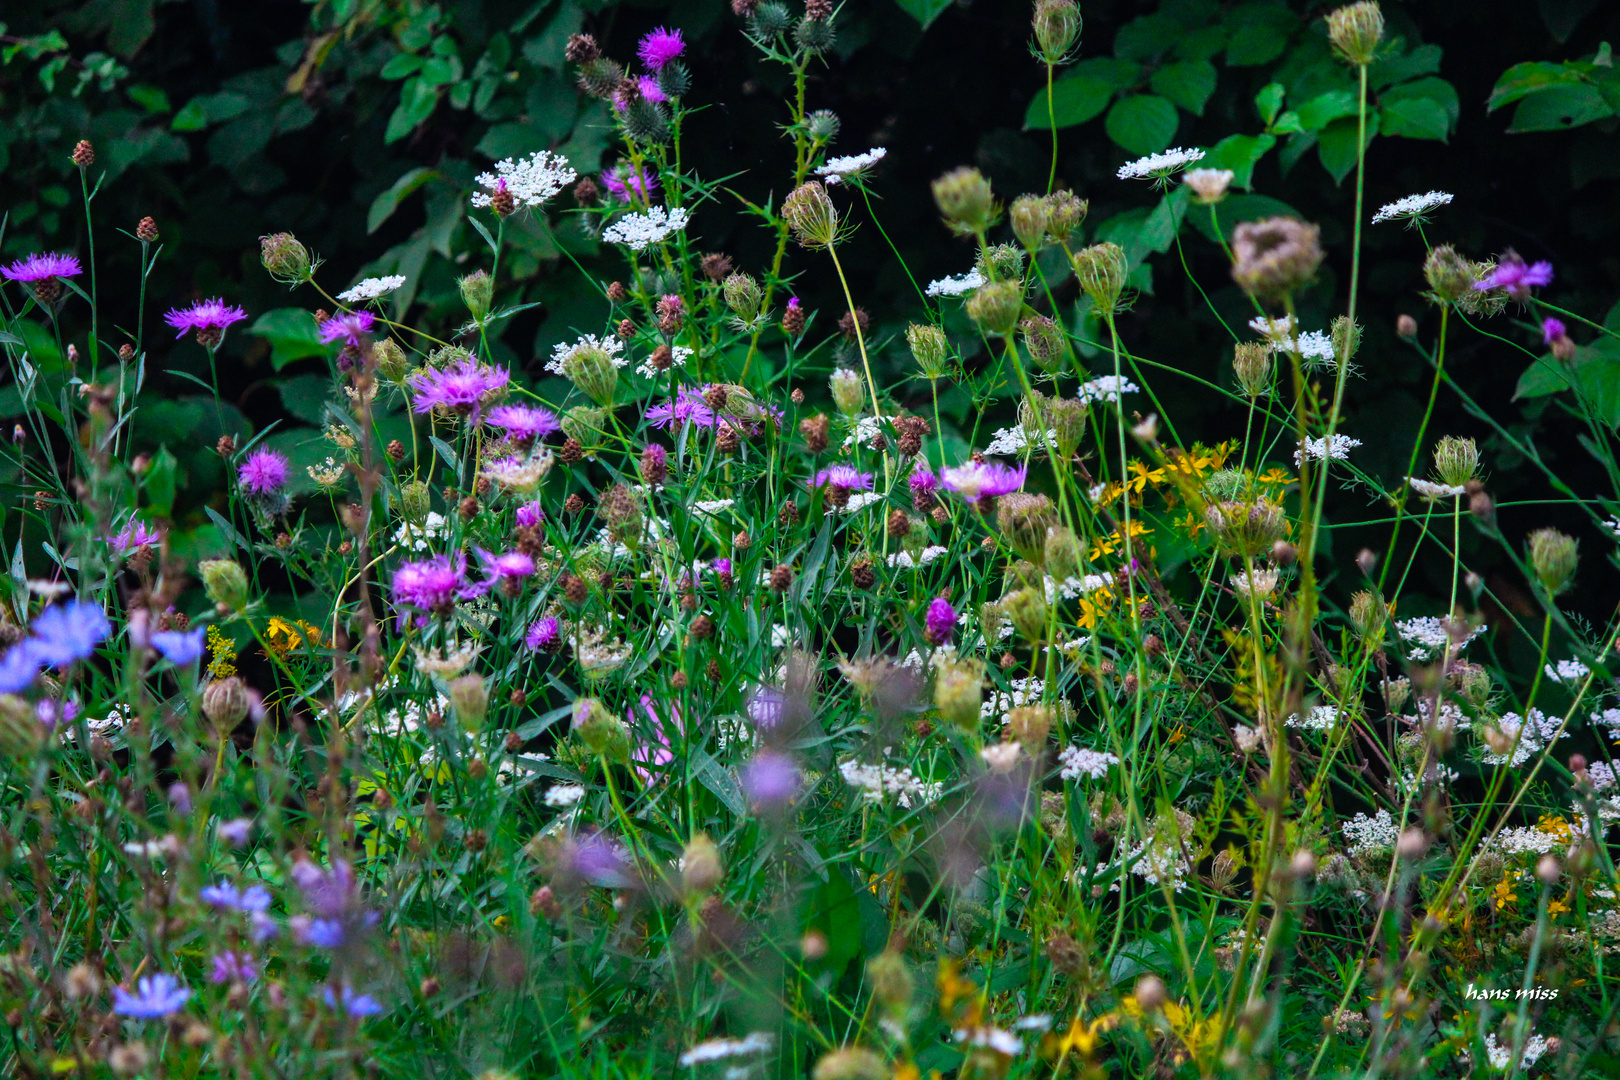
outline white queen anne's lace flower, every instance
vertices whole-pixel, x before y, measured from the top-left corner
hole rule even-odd
[[[833,158],[814,170],[816,174],[825,178],[829,184],[839,183],[846,177],[862,175],[887,155],[886,149],[880,147],[871,149],[863,154],[851,155]]]
[[[611,335],[601,338],[588,334],[571,343],[559,343],[554,346],[551,359],[546,363],[544,370],[560,376],[565,376],[564,364],[577,352],[587,348],[597,349],[607,354],[615,367],[622,368],[628,364],[628,360],[620,355],[625,345],[619,338]]]
[[[406,283],[406,275],[389,275],[381,278],[367,278],[345,291],[338,294],[337,299],[347,304],[365,303],[379,298],[398,289]]]
[[[1121,394],[1139,391],[1139,386],[1120,376],[1104,375],[1093,379],[1083,384],[1077,389],[1076,397],[1083,402],[1105,402],[1112,403],[1118,400]]]
[[[1547,677],[1557,682],[1569,684],[1576,683],[1582,680],[1590,673],[1590,669],[1578,660],[1566,659],[1553,664],[1546,665],[1544,670]]]
[[[580,800],[586,792],[582,785],[561,784],[552,786],[545,791],[544,798],[546,805],[555,808],[560,808],[572,806]]]
[[[662,242],[674,233],[684,230],[690,216],[685,208],[667,210],[663,207],[653,207],[644,213],[629,214],[610,225],[603,233],[603,239],[611,243],[623,244],[635,251],[641,251],[651,244]]]
[[[671,369],[685,367],[686,363],[694,353],[693,348],[676,345],[671,348],[672,356],[670,365]],[[650,357],[635,369],[638,374],[648,377],[657,377],[664,374],[654,366]]]
[[[1339,715],[1338,709],[1329,705],[1317,705],[1310,709],[1307,715],[1303,718],[1298,714],[1290,715],[1285,722],[1285,726],[1320,731],[1330,731],[1336,725]]]
[[[774,1036],[767,1032],[755,1031],[740,1039],[719,1038],[696,1044],[680,1056],[679,1064],[684,1067],[690,1067],[701,1063],[735,1057],[752,1055],[769,1051],[775,1044]]]
[[[1328,437],[1307,438],[1303,448],[1303,454],[1315,460],[1346,460],[1351,449],[1362,445],[1361,441],[1342,434],[1334,434],[1329,442]],[[1302,450],[1296,450],[1294,456],[1296,466],[1302,462]]]
[[[1372,223],[1376,224],[1400,218],[1411,219],[1418,219],[1429,212],[1453,201],[1453,195],[1435,189],[1426,193],[1409,195],[1381,207],[1372,219]]]
[[[896,568],[915,569],[924,566],[949,553],[949,548],[937,545],[931,545],[920,550],[915,557],[910,552],[904,551],[890,554],[887,558],[888,565]]]
[[[1070,746],[1059,752],[1059,760],[1062,765],[1060,776],[1064,779],[1075,779],[1084,776],[1094,779],[1100,779],[1104,777],[1111,766],[1119,763],[1119,758],[1114,754],[1085,748]]]
[[[491,196],[502,188],[511,193],[517,208],[533,208],[541,205],[559,192],[562,188],[576,179],[577,173],[562,156],[539,150],[525,158],[507,158],[496,163],[493,173],[481,173],[474,179],[487,191],[474,193],[470,200],[474,207],[485,208],[491,206]]]
[[[1342,824],[1341,829],[1349,845],[1351,854],[1378,854],[1392,849],[1399,835],[1399,830],[1387,809],[1381,809],[1371,818],[1362,813],[1357,813],[1353,819]]]
[[[986,280],[981,272],[975,268],[959,276],[942,278],[932,281],[925,291],[928,296],[935,297],[948,296],[953,297],[960,296],[985,284]]]
[[[1426,500],[1435,501],[1446,498],[1455,498],[1465,493],[1465,488],[1408,476],[1408,482],[1412,490]]]
[[[1143,179],[1168,176],[1204,158],[1205,152],[1199,149],[1177,148],[1146,156],[1120,167],[1117,173],[1118,179]]]

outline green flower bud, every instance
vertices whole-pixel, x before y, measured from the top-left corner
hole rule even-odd
[[[1044,560],[1044,550],[1048,531],[1059,522],[1052,501],[1047,496],[1022,492],[1015,492],[1000,497],[996,503],[997,524],[1006,540],[1020,556],[1039,566]]]
[[[1334,319],[1330,327],[1330,336],[1334,351],[1335,361],[1342,366],[1351,363],[1359,349],[1362,337],[1362,327],[1347,316],[1341,315]]]
[[[274,279],[284,284],[295,285],[310,279],[311,261],[308,250],[290,233],[282,232],[261,237],[261,263]]]
[[[1068,461],[1072,459],[1086,431],[1086,420],[1089,410],[1088,402],[1078,399],[1057,398],[1046,403],[1045,412],[1050,427],[1056,431],[1056,440],[1059,452],[1063,460]]]
[[[418,480],[411,480],[400,486],[400,512],[403,519],[410,524],[419,525],[424,523],[431,509],[431,490],[425,482]]]
[[[763,299],[763,293],[757,281],[747,273],[737,272],[727,277],[722,286],[725,302],[734,315],[746,322],[751,322],[758,316]]]
[[[624,77],[624,69],[616,62],[604,57],[597,57],[581,63],[578,78],[579,85],[589,96],[604,99],[611,98]]]
[[[1093,303],[1099,316],[1108,317],[1117,312],[1128,275],[1128,268],[1125,253],[1120,246],[1111,242],[1103,242],[1083,249],[1073,257],[1073,262],[1078,281]]]
[[[226,678],[209,682],[203,690],[202,710],[206,718],[221,732],[229,732],[244,720],[250,712],[251,702],[245,685],[239,677],[233,675]]]
[[[921,374],[930,380],[938,379],[946,375],[949,344],[943,329],[931,324],[910,324],[906,332],[907,342]]]
[[[602,406],[611,406],[618,381],[617,369],[612,355],[602,347],[586,342],[574,346],[562,359],[563,373],[588,397]]]
[[[795,43],[806,52],[816,54],[828,51],[836,45],[836,33],[830,19],[813,19],[806,17],[799,22],[795,29]]]
[[[935,678],[934,703],[942,718],[962,731],[977,730],[980,720],[984,674],[984,662],[974,659],[961,659],[940,665]]]
[[[1060,190],[1046,196],[1047,208],[1047,231],[1056,243],[1065,242],[1082,223],[1087,215],[1089,204],[1087,200],[1080,199],[1069,190]]]
[[[625,113],[625,128],[632,141],[646,145],[660,145],[668,142],[670,137],[669,118],[662,106],[643,97],[637,97],[629,106]]]
[[[826,109],[813,111],[806,119],[806,129],[812,138],[821,142],[829,142],[835,139],[840,131],[841,123],[836,113]]]
[[[494,280],[484,271],[478,270],[458,280],[458,285],[462,299],[476,323],[482,324],[489,314],[493,298]]]
[[[1353,65],[1365,67],[1374,61],[1384,30],[1384,20],[1378,3],[1365,0],[1334,10],[1326,16],[1329,37],[1334,49],[1344,60]]]
[[[1245,394],[1251,398],[1259,398],[1269,392],[1272,375],[1272,345],[1268,342],[1246,342],[1235,345],[1234,364],[1234,374]]]
[[[709,895],[719,886],[724,876],[724,869],[718,848],[706,833],[700,832],[693,836],[684,849],[682,864],[682,888],[689,897],[700,897]]]
[[[1383,641],[1388,617],[1388,607],[1381,597],[1372,592],[1363,590],[1354,594],[1349,611],[1350,622],[1366,646],[1375,647]]]
[[[629,735],[626,724],[607,709],[598,699],[582,698],[575,701],[573,711],[573,731],[591,752],[613,762],[623,764],[629,761]]]
[[[959,235],[979,235],[987,231],[1000,215],[989,181],[976,168],[960,167],[933,181],[932,193],[948,227]]]
[[[1551,527],[1534,531],[1529,538],[1529,553],[1531,566],[1539,582],[1550,597],[1555,597],[1568,588],[1578,563],[1578,541]]]
[[[588,448],[596,445],[605,431],[608,415],[605,409],[582,405],[571,408],[565,412],[560,422],[561,427],[566,436]]]
[[[1043,592],[1036,588],[1026,587],[1004,596],[1001,603],[1016,630],[1023,638],[1032,643],[1038,643],[1044,638],[1047,628],[1048,608]]]
[[[975,262],[975,266],[986,279],[993,280],[1000,278],[1016,279],[1022,278],[1025,254],[1019,247],[1009,244],[996,244],[984,248]]]
[[[390,381],[400,383],[405,379],[409,371],[409,360],[401,347],[389,337],[378,340],[373,344],[372,353],[378,373]]]
[[[778,0],[767,0],[757,6],[750,21],[750,30],[755,37],[765,42],[782,35],[792,26],[792,16],[789,8]]]
[[[1238,500],[1248,493],[1250,486],[1249,479],[1243,471],[1233,468],[1225,468],[1213,472],[1204,482],[1201,490],[1205,499],[1210,502],[1230,502]]]
[[[1022,282],[1014,280],[999,280],[989,282],[975,290],[967,301],[966,310],[970,318],[988,334],[1001,335],[1010,334],[1015,328],[1024,303],[1024,292]]]
[[[834,403],[845,416],[854,417],[861,412],[865,404],[865,390],[861,375],[852,369],[840,368],[834,371],[829,380],[829,384]]]
[[[1045,372],[1054,373],[1060,369],[1066,355],[1063,331],[1054,320],[1044,315],[1036,314],[1025,318],[1019,324],[1025,347],[1032,361]]]
[[[1454,487],[1464,487],[1478,476],[1480,458],[1474,439],[1445,436],[1439,440],[1434,453],[1435,471],[1444,484]]]
[[[198,568],[209,599],[217,604],[222,604],[234,611],[240,611],[246,606],[248,598],[248,582],[242,567],[233,560],[226,559],[202,560]]]
[[[1431,297],[1441,303],[1456,303],[1473,291],[1472,285],[1478,279],[1472,263],[1463,257],[1450,245],[1442,245],[1431,250],[1424,263],[1423,271],[1431,292]]]
[[[1078,40],[1083,22],[1076,0],[1037,0],[1032,21],[1036,42],[1036,52],[1046,64],[1063,63]]]
[[[836,241],[839,221],[837,211],[823,185],[817,181],[811,181],[802,185],[789,194],[782,204],[781,213],[801,245],[811,249],[829,247]]]
[[[902,952],[889,948],[867,962],[867,977],[874,997],[889,1012],[897,1016],[904,1016],[911,1004],[915,991],[915,981]]]
[[[1048,201],[1044,196],[1022,195],[1014,200],[1009,211],[1009,218],[1015,235],[1021,244],[1032,253],[1044,245],[1047,235],[1047,229],[1050,213]]]
[[[468,673],[451,680],[448,686],[450,704],[463,729],[470,732],[479,731],[487,714],[489,695],[484,679],[476,673]]]

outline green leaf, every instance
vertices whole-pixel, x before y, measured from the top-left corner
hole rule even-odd
[[[312,314],[307,310],[290,307],[270,310],[261,315],[249,329],[249,333],[266,338],[272,349],[272,367],[277,371],[297,360],[326,354],[329,348],[319,340],[319,331]]]
[[[235,118],[252,107],[252,100],[246,95],[232,90],[215,94],[202,95],[192,98],[174,117],[170,124],[172,131],[189,131],[200,130],[214,123],[218,123]]]
[[[1368,69],[1369,85],[1375,90],[1381,90],[1392,85],[1422,76],[1439,73],[1443,50],[1439,45],[1422,45],[1403,54],[1388,52],[1378,58]]]
[[[168,96],[164,90],[157,86],[143,84],[130,87],[127,92],[132,101],[151,114],[162,114],[170,112],[172,108]]]
[[[1568,129],[1616,115],[1596,87],[1585,84],[1571,84],[1547,87],[1523,99],[1516,109],[1512,123],[1507,130],[1511,133]]]
[[[387,80],[399,80],[414,74],[422,68],[426,61],[422,57],[409,53],[398,53],[385,64],[380,73],[380,77]]]
[[[1285,98],[1285,87],[1280,83],[1273,82],[1264,87],[1255,98],[1255,104],[1261,120],[1268,127],[1272,125],[1281,109]]]
[[[417,167],[406,172],[387,189],[375,197],[368,211],[367,222],[367,233],[373,233],[394,214],[402,202],[426,183],[440,175],[436,170],[426,167]]]
[[[1498,80],[1487,101],[1487,112],[1553,86],[1579,84],[1584,81],[1583,69],[1591,66],[1575,63],[1524,62],[1510,67]]]
[[[172,517],[177,482],[178,462],[165,444],[151,459],[148,469],[142,475],[142,486],[147,496],[149,507],[154,515],[161,518]]]
[[[1332,90],[1315,96],[1298,107],[1297,112],[1300,125],[1306,131],[1319,132],[1329,124],[1344,117],[1357,115],[1358,109],[1357,94],[1348,90]]]
[[[1437,77],[1424,77],[1407,82],[1389,89],[1379,96],[1379,105],[1386,106],[1402,101],[1421,100],[1432,101],[1443,109],[1447,118],[1447,133],[1454,128],[1461,115],[1459,96],[1454,86],[1447,80]]]
[[[1176,106],[1164,97],[1151,94],[1134,94],[1122,98],[1110,109],[1105,122],[1105,129],[1110,139],[1129,152],[1139,155],[1152,154],[1167,148],[1175,136],[1179,121]]]
[[[1273,3],[1250,3],[1232,10],[1224,19],[1232,31],[1226,55],[1228,64],[1232,66],[1255,66],[1268,63],[1284,53],[1298,22],[1297,16],[1286,7]]]
[[[1551,395],[1571,388],[1572,384],[1562,364],[1550,355],[1533,360],[1520,376],[1513,396],[1515,400]]]
[[[326,404],[332,393],[332,380],[325,375],[307,374],[279,380],[277,387],[284,407],[291,415],[311,425],[320,426],[326,422]]]
[[[950,4],[952,0],[895,0],[899,7],[918,21],[923,29],[927,29],[931,24]]]
[[[1443,104],[1428,98],[1412,98],[1390,103],[1382,107],[1379,112],[1380,128],[1385,135],[1445,141],[1449,135],[1451,124],[1451,117]]]
[[[431,115],[437,105],[438,89],[418,78],[411,78],[402,84],[400,102],[390,118],[384,136],[385,144],[392,144],[408,135]]]
[[[1139,17],[1124,25],[1115,36],[1114,50],[1117,56],[1133,60],[1149,60],[1171,48],[1181,36],[1183,29],[1178,22],[1163,14],[1156,13]]]
[[[1205,158],[1199,163],[1201,167],[1228,169],[1234,173],[1233,184],[1244,189],[1252,188],[1253,171],[1260,159],[1276,145],[1276,137],[1269,134],[1255,135],[1235,135],[1227,137],[1207,152]]]
[[[1093,119],[1105,110],[1116,92],[1134,85],[1140,77],[1141,66],[1130,61],[1107,58],[1098,58],[1077,63],[1070,73],[1055,83],[1052,89],[1053,115],[1049,118],[1045,88],[1038,92],[1026,113],[1025,123],[1026,129],[1050,130],[1052,120],[1058,128],[1073,126]]]
[[[1191,60],[1166,65],[1155,71],[1151,80],[1152,89],[1187,111],[1200,116],[1217,83],[1216,68],[1206,60]]]
[[[1209,212],[1202,209],[1195,210],[1188,215],[1188,221],[1213,243],[1223,238],[1229,241],[1238,224],[1277,216],[1300,217],[1299,212],[1288,204],[1269,196],[1257,194],[1237,194],[1230,196],[1220,204],[1218,219],[1222,236],[1217,236],[1211,224]]]
[[[1358,119],[1352,116],[1336,120],[1317,133],[1319,155],[1323,165],[1339,184],[1355,168],[1357,159],[1357,141]],[[1367,117],[1365,144],[1370,144],[1378,130],[1378,114],[1374,113]]]

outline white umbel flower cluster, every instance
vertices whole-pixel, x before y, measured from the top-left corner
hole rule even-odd
[[[671,348],[672,356],[670,369],[684,368],[687,362],[694,354],[694,350],[689,347],[676,345]],[[648,377],[657,377],[664,374],[654,366],[650,357],[635,369],[638,374]]]
[[[978,288],[986,283],[986,279],[980,271],[973,269],[962,275],[955,277],[948,277],[932,281],[926,289],[926,295],[933,297],[959,296]]]
[[[895,568],[916,569],[927,565],[941,557],[949,553],[949,549],[939,545],[932,545],[922,548],[914,557],[911,552],[903,551],[891,554],[887,558],[888,565]]]
[[[767,1032],[755,1031],[740,1039],[720,1038],[706,1041],[695,1045],[680,1056],[679,1064],[684,1067],[690,1067],[701,1063],[768,1052],[775,1046],[775,1037]]]
[[[1330,731],[1336,726],[1339,715],[1338,709],[1329,705],[1317,705],[1310,709],[1308,714],[1303,718],[1297,713],[1286,718],[1285,725],[1289,727],[1320,731]]]
[[[848,177],[863,175],[879,161],[885,157],[887,152],[885,148],[874,148],[862,154],[844,156],[833,158],[814,170],[816,174],[826,179],[829,184],[836,184]]]
[[[1372,223],[1376,224],[1395,219],[1418,219],[1429,212],[1453,201],[1453,196],[1445,192],[1434,190],[1426,193],[1409,195],[1381,207],[1372,219]]]
[[[1412,647],[1407,658],[1413,660],[1426,660],[1445,650],[1450,642],[1449,620],[1431,616],[1425,616],[1398,621],[1395,625],[1398,636]],[[1484,631],[1484,626],[1474,626],[1469,628],[1468,638],[1458,646],[1458,650],[1470,640]]]
[[[1545,666],[1544,671],[1548,678],[1561,683],[1570,684],[1579,682],[1590,673],[1590,669],[1578,660],[1566,659]]]
[[[1549,717],[1540,710],[1531,708],[1527,718],[1511,712],[1503,714],[1494,725],[1494,741],[1500,748],[1500,752],[1488,742],[1481,760],[1488,764],[1521,765],[1556,738],[1568,737],[1568,731],[1558,732],[1563,723],[1559,717]]]
[[[1465,493],[1465,488],[1414,477],[1407,477],[1410,489],[1426,500],[1431,501],[1437,501],[1441,499],[1458,497]]]
[[[624,244],[635,251],[640,251],[652,244],[662,242],[674,233],[684,230],[689,220],[689,213],[683,208],[668,210],[663,207],[653,207],[644,213],[632,213],[616,221],[603,231],[603,239],[610,243]]]
[[[942,791],[942,785],[921,780],[909,768],[845,761],[839,765],[840,773],[848,784],[860,790],[865,801],[875,803],[883,801],[886,796],[894,796],[901,807],[909,809],[916,803],[928,804],[937,799]]]
[[[1103,402],[1112,403],[1118,401],[1122,393],[1138,392],[1140,388],[1135,384],[1121,376],[1105,375],[1093,379],[1083,384],[1077,389],[1076,396],[1082,402]]]
[[[338,294],[337,299],[348,304],[364,303],[377,299],[402,287],[407,279],[405,275],[389,275],[378,278],[367,278],[343,292]]]
[[[1205,152],[1199,149],[1176,148],[1143,157],[1120,167],[1117,173],[1119,179],[1144,179],[1166,177],[1204,158]]]
[[[585,794],[585,788],[580,785],[560,784],[548,788],[544,795],[544,801],[548,807],[559,808],[570,807],[579,801]]]
[[[1351,854],[1377,854],[1392,850],[1400,832],[1387,809],[1380,809],[1372,818],[1362,813],[1357,813],[1352,820],[1342,824],[1341,829],[1348,843]]]
[[[1301,465],[1303,455],[1316,460],[1346,460],[1351,449],[1362,445],[1361,441],[1342,434],[1334,434],[1330,440],[1326,436],[1318,438],[1307,438],[1303,447],[1295,451],[1294,456],[1296,466]]]
[[[490,207],[492,195],[503,187],[511,193],[518,208],[531,208],[540,206],[577,178],[577,174],[565,158],[547,151],[538,151],[525,158],[507,158],[496,163],[493,173],[481,173],[474,179],[488,191],[473,193],[471,200],[473,207],[484,208]]]
[[[1111,766],[1119,763],[1119,758],[1114,754],[1085,748],[1070,746],[1059,752],[1059,760],[1062,765],[1060,776],[1064,779],[1076,779],[1083,776],[1098,780],[1104,777]]]
[[[551,359],[546,363],[544,370],[560,376],[565,376],[565,363],[577,352],[587,348],[594,348],[607,354],[615,367],[622,368],[628,364],[628,360],[620,355],[625,345],[618,337],[610,335],[601,338],[587,334],[572,343],[559,343],[554,346]]]
[[[1020,424],[996,430],[984,453],[990,456],[1012,456],[1020,454],[1029,447],[1029,435]],[[1056,429],[1048,429],[1045,438],[1038,440],[1038,448],[1055,445],[1057,436]]]

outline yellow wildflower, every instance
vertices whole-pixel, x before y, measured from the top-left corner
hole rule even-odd
[[[234,644],[217,626],[209,625],[207,629],[206,641],[211,659],[207,671],[210,680],[221,680],[235,674],[237,670],[235,663],[237,656]]]
[[[1498,911],[1502,910],[1511,902],[1515,902],[1519,899],[1514,889],[1514,883],[1510,877],[1505,877],[1494,887],[1495,906]]]

